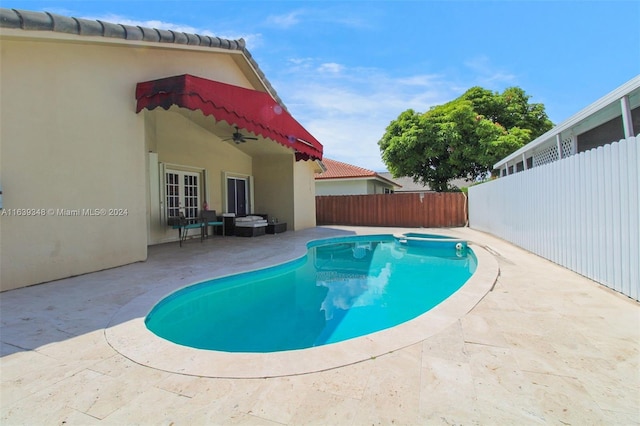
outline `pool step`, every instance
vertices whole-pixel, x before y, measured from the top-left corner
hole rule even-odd
[[[409,234],[396,234],[394,236],[398,242],[403,245],[408,245],[431,246],[433,245],[441,247],[444,245],[449,246],[449,245],[459,251],[467,248],[468,242],[463,239],[439,235],[411,233]]]

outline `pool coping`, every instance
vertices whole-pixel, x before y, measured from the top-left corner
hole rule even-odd
[[[134,362],[151,368],[183,375],[218,378],[262,378],[298,375],[325,371],[372,359],[417,343],[443,330],[472,310],[492,288],[498,278],[499,270],[497,261],[489,252],[479,245],[468,242],[477,257],[477,270],[464,285],[448,298],[427,312],[411,320],[394,327],[353,339],[312,348],[268,353],[234,353],[190,348],[170,342],[157,336],[147,329],[144,320],[149,311],[161,300],[170,293],[185,285],[163,285],[135,298],[116,313],[104,331],[106,340],[114,350]]]

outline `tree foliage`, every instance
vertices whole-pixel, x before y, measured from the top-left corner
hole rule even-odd
[[[422,114],[410,109],[401,113],[397,119],[391,122],[379,143],[383,161],[394,176],[410,176],[417,182],[428,185],[438,192],[450,190],[449,180],[463,178],[472,180],[489,172],[497,161],[549,130],[553,126],[545,112],[544,104],[528,103],[530,97],[519,87],[506,88],[502,94],[474,86],[454,101],[433,108]]]

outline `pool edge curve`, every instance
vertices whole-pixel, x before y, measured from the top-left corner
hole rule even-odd
[[[297,375],[324,371],[372,359],[420,342],[440,332],[472,310],[493,287],[499,272],[497,261],[488,251],[476,244],[469,242],[477,259],[477,269],[465,284],[448,298],[427,312],[411,320],[391,328],[360,337],[336,343],[305,349],[266,353],[235,353],[196,349],[178,345],[158,337],[145,326],[145,317],[154,305],[175,288],[160,287],[135,298],[116,313],[104,332],[106,340],[113,349],[135,363],[159,370],[188,375],[221,378],[261,378]]]

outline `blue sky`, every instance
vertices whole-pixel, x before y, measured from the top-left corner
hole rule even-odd
[[[389,123],[408,107],[421,112],[455,98],[474,85],[499,92],[510,86],[520,86],[531,96],[530,101],[543,103],[550,118],[556,125],[640,73],[640,1],[329,1],[183,1],[165,0],[143,1],[74,1],[0,0],[1,7],[51,12],[64,15],[232,38],[244,38],[251,53],[294,117],[324,144],[325,156],[377,171],[385,170],[377,144]]]

